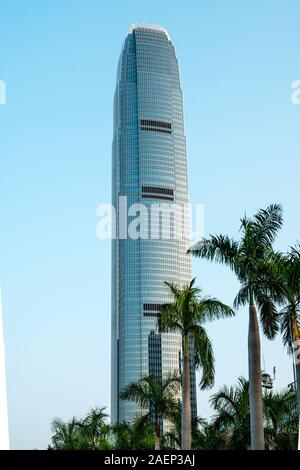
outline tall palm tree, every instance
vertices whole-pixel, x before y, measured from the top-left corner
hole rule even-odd
[[[298,448],[300,451],[300,359],[299,355],[300,339],[300,246],[299,244],[295,247],[291,248],[290,252],[286,255],[280,256],[280,263],[279,265],[283,274],[284,298],[284,306],[279,314],[280,318],[280,326],[284,344],[286,347],[289,354],[294,354],[294,363],[296,379],[296,389],[299,420],[298,441]]]
[[[161,427],[161,420],[170,417],[177,405],[177,396],[180,386],[180,379],[178,375],[170,375],[161,381],[152,375],[144,377],[137,382],[131,383],[124,388],[120,394],[120,398],[123,400],[135,401],[141,408],[148,409],[148,412],[142,416],[142,420],[146,420],[150,421],[154,418],[154,427],[155,447],[156,451],[160,449]]]
[[[276,203],[264,209],[259,210],[253,218],[243,217],[241,221],[241,228],[242,236],[240,240],[236,241],[224,235],[216,235],[202,241],[189,250],[195,256],[225,264],[235,273],[241,285],[233,305],[237,307],[248,304],[249,310],[248,351],[250,416],[251,440],[251,448],[255,450],[264,450],[263,409],[261,379],[261,363],[259,326],[257,316],[257,306],[259,311],[262,328],[265,335],[271,339],[275,336],[278,330],[278,320],[275,303],[278,299],[280,285],[274,263],[273,243],[283,222],[282,215],[282,207]]]
[[[182,371],[183,375],[182,384],[182,416],[181,449],[186,450],[191,450],[191,412],[190,389],[190,342],[193,341],[196,367],[200,366],[203,371],[201,383],[201,388],[204,389],[213,385],[214,381],[214,360],[212,344],[203,325],[205,322],[224,317],[233,316],[234,313],[232,309],[215,298],[207,297],[200,297],[201,290],[194,286],[195,278],[190,283],[190,284],[181,288],[171,283],[165,282],[173,297],[173,302],[163,305],[161,309],[161,313],[158,322],[160,332],[175,331],[181,333],[183,341],[183,364]]]

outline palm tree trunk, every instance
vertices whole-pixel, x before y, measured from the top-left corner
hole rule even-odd
[[[263,403],[262,394],[261,371],[260,342],[259,327],[257,317],[256,306],[251,302],[249,308],[249,320],[248,343],[248,356],[249,378],[249,388],[250,410],[250,422],[251,444],[251,450],[264,450],[264,440],[263,417]]]
[[[156,416],[155,421],[155,450],[160,450],[160,421],[159,416]]]
[[[191,450],[191,410],[190,387],[190,371],[189,348],[189,339],[188,335],[184,335],[183,356],[183,372],[182,395],[182,422],[181,445],[181,450]]]

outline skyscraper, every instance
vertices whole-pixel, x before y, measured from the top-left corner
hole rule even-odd
[[[177,60],[174,47],[166,30],[157,26],[132,25],[124,43],[118,65],[116,89],[114,99],[114,132],[112,152],[112,201],[117,213],[116,238],[112,242],[112,350],[111,411],[112,421],[130,421],[134,415],[140,411],[137,404],[119,400],[119,392],[129,383],[149,374],[155,375],[160,381],[167,373],[181,370],[182,337],[176,333],[158,334],[157,319],[161,305],[172,300],[164,281],[172,282],[181,285],[191,281],[191,260],[186,254],[188,246],[188,219],[179,227],[181,237],[177,236],[179,208],[188,203],[188,192],[182,94]],[[135,204],[143,204],[147,211],[146,233],[140,226],[139,236],[130,237],[124,229],[127,208],[130,222],[133,215],[143,211]],[[196,413],[195,371],[192,364],[191,370],[192,398],[192,413]],[[163,212],[166,207],[169,217],[170,233],[166,236],[162,225]],[[159,216],[156,220],[151,216],[153,207],[158,209]]]

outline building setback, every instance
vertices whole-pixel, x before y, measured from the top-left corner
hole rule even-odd
[[[188,203],[187,169],[183,114],[183,105],[178,66],[174,48],[167,32],[163,28],[134,25],[130,29],[123,46],[118,66],[117,81],[114,99],[114,132],[112,152],[112,201],[117,213],[116,239],[112,240],[112,360],[111,383],[111,421],[129,421],[141,411],[135,403],[119,400],[119,393],[129,383],[149,374],[155,375],[159,379],[181,368],[182,339],[178,333],[158,334],[157,319],[161,305],[170,301],[171,297],[164,281],[172,282],[183,286],[191,281],[191,259],[185,254],[189,245],[188,222],[182,226],[183,237],[176,236],[173,224],[170,237],[164,237],[161,230],[158,237],[151,237],[150,229],[147,237],[143,234],[134,240],[120,231],[119,223],[122,216],[120,196],[126,196],[128,208],[134,204],[143,204],[148,208],[153,205],[168,206],[175,211],[177,207]],[[191,382],[192,414],[196,415],[196,400],[195,369],[191,364]],[[148,216],[149,228],[154,227],[154,221]]]

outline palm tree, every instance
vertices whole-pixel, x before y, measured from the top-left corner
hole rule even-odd
[[[243,217],[241,221],[242,237],[238,242],[224,235],[217,235],[203,240],[189,250],[195,256],[225,264],[235,273],[241,285],[240,289],[234,301],[234,306],[237,307],[248,304],[249,310],[248,351],[249,385],[251,444],[251,448],[255,450],[264,450],[263,409],[261,377],[260,336],[257,315],[257,306],[259,311],[262,328],[265,335],[271,339],[275,336],[278,330],[278,320],[275,303],[278,299],[280,284],[275,267],[273,249],[272,245],[282,224],[282,206],[275,204],[258,211],[253,218]]]
[[[215,429],[216,435],[223,435],[223,440],[226,449],[233,450],[246,450],[250,448],[250,420],[249,397],[249,382],[242,377],[239,377],[237,385],[231,387],[223,386],[211,397],[210,404],[216,412],[212,419],[210,426]],[[267,449],[274,450],[295,449],[296,444],[297,419],[295,393],[292,389],[287,389],[274,393],[273,391],[264,393],[263,398],[264,420]]]
[[[151,423],[148,421],[139,419],[137,416],[132,423],[124,422],[117,422],[112,426],[113,440],[113,448],[119,450],[149,450],[153,449],[154,445],[153,431]]]
[[[266,441],[269,449],[274,450],[292,450],[296,448],[297,444],[297,432],[298,416],[297,411],[295,391],[290,388],[276,393],[271,392],[264,395],[264,408],[266,424]]]
[[[193,439],[194,444],[193,448],[200,450],[226,450],[228,447],[227,443],[228,439],[227,434],[224,430],[217,427],[215,425],[213,422],[205,422],[195,435]]]
[[[182,416],[181,449],[186,450],[191,450],[191,412],[190,389],[190,342],[192,341],[194,345],[195,363],[196,367],[200,366],[203,371],[202,379],[200,384],[202,389],[212,386],[214,382],[214,359],[212,346],[211,342],[203,325],[205,322],[224,317],[233,316],[234,313],[232,309],[218,300],[210,297],[200,297],[201,289],[194,287],[195,279],[193,279],[190,284],[181,288],[171,283],[165,283],[168,287],[173,297],[173,302],[163,305],[161,309],[161,315],[158,320],[158,323],[160,332],[166,332],[173,331],[181,333],[183,341],[183,359],[182,400]]]
[[[110,426],[104,421],[108,416],[105,412],[105,407],[100,408],[92,408],[85,418],[77,423],[82,436],[88,442],[88,446],[90,450],[102,450],[110,448],[109,438],[110,430]]]
[[[93,450],[108,449],[112,447],[109,440],[110,434],[110,426],[104,422],[107,416],[104,412],[105,408],[93,408],[84,419],[79,420],[74,417],[69,422],[65,422],[58,418],[54,419],[52,423],[52,430],[54,434],[51,439],[54,450]]]
[[[54,433],[51,439],[54,450],[74,450],[82,447],[81,442],[78,424],[78,422],[74,417],[68,422],[66,423],[59,418],[55,418],[52,422],[52,432]]]
[[[182,429],[181,420],[182,416],[181,409],[181,405],[182,404],[178,403],[178,408],[174,410],[174,411],[170,417],[171,426],[170,424],[168,431],[164,435],[165,442],[168,444],[168,448],[180,448],[181,442],[181,433]],[[198,416],[193,418],[192,419],[191,423],[192,443],[192,449],[197,448],[199,440],[199,436],[207,425],[207,421],[203,418]]]
[[[177,405],[177,400],[176,395],[178,394],[180,386],[180,379],[178,375],[170,375],[161,381],[151,375],[144,377],[137,382],[133,382],[126,386],[120,394],[120,398],[123,400],[135,401],[140,407],[150,410],[140,418],[143,421],[149,421],[154,420],[154,427],[155,447],[156,451],[160,449],[161,427],[161,420],[170,418],[173,411]]]
[[[250,421],[249,398],[249,382],[242,377],[239,377],[237,385],[229,387],[225,386],[221,387],[210,399],[210,403],[213,409],[217,412],[212,419],[212,423],[216,430],[223,432],[223,435],[226,442],[226,449],[245,450],[250,449]]]
[[[299,358],[300,336],[300,247],[299,243],[296,247],[292,247],[288,255],[279,256],[279,267],[283,275],[284,297],[284,306],[279,314],[280,318],[280,326],[284,344],[286,347],[289,354],[294,353],[294,360],[296,380],[296,385],[298,412],[299,417],[298,444],[298,450],[300,450],[300,362]]]

